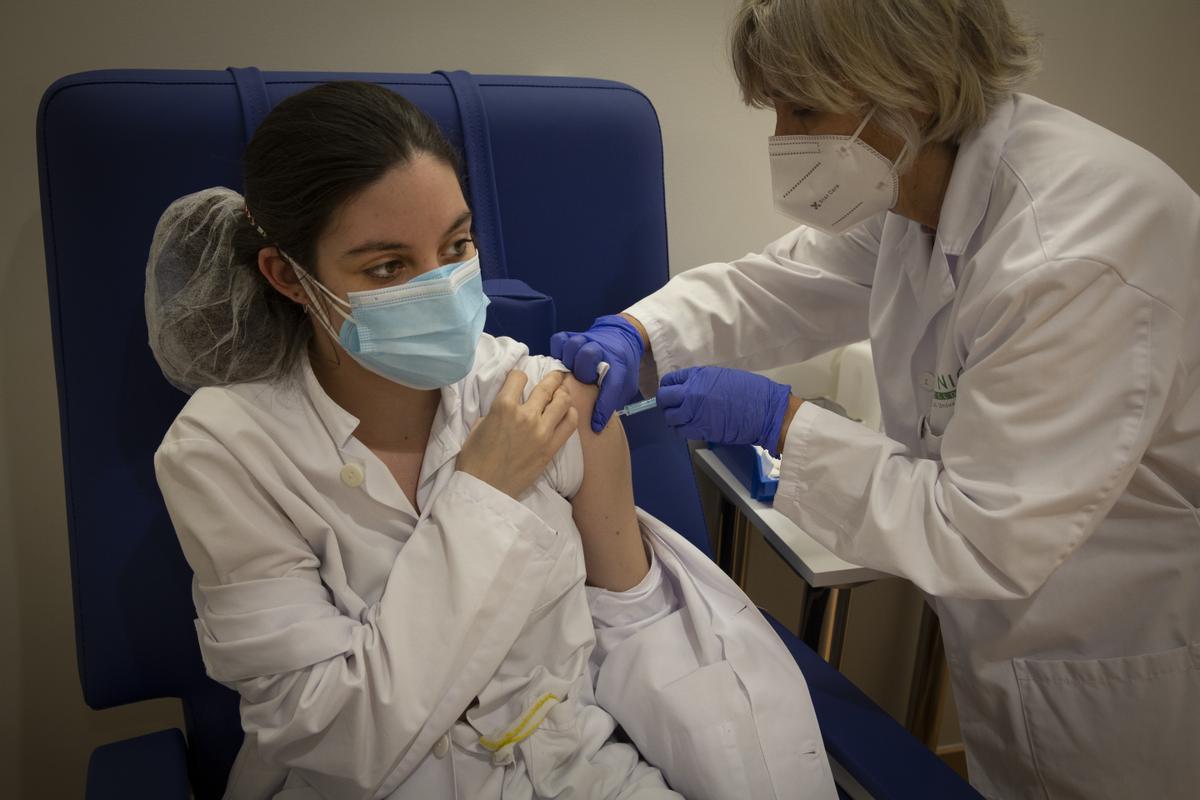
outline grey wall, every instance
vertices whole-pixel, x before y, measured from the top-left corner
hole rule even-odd
[[[252,64],[268,69],[410,71],[460,67],[479,72],[590,75],[626,81],[644,90],[657,105],[663,128],[673,270],[740,254],[787,230],[787,223],[771,212],[764,137],[772,130],[769,115],[742,108],[726,62],[724,36],[733,0],[523,0],[519,2],[376,0],[348,3],[227,0],[87,3],[45,0],[38,3],[6,3],[0,13],[0,173],[4,178],[0,212],[0,629],[7,639],[0,662],[0,796],[70,797],[80,794],[87,754],[98,743],[176,723],[174,704],[166,701],[129,709],[94,712],[83,706],[75,666],[59,443],[35,168],[34,119],[41,92],[57,77],[80,70],[120,67],[218,68]],[[1016,0],[1045,34],[1048,66],[1034,89],[1149,147],[1200,187],[1197,98],[1199,5],[1192,0]]]

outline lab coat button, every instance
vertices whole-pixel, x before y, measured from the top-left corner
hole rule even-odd
[[[341,481],[347,486],[351,488],[355,488],[359,486],[364,482],[365,476],[364,470],[359,464],[353,463],[347,463],[342,468],[340,472]]]
[[[923,372],[919,378],[919,386],[926,391],[934,392],[936,385],[934,375],[929,372]]]
[[[433,745],[433,753],[437,759],[443,759],[449,751],[450,745],[450,739],[449,734],[445,734]]]

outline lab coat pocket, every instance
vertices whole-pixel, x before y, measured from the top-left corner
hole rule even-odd
[[[1200,761],[1195,750],[1200,734],[1200,641],[1174,650],[1136,656],[1091,660],[1053,660],[1015,659],[1013,663],[1031,747],[1047,799],[1152,797],[1165,798],[1189,796],[1200,783]]]
[[[584,782],[593,776],[581,743],[582,738],[578,729],[578,711],[576,703],[572,698],[565,702],[554,704],[533,733],[517,745],[525,761],[528,776],[537,796],[556,797],[568,792],[574,784]]]

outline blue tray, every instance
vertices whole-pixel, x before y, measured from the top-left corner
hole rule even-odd
[[[756,449],[751,445],[722,445],[709,442],[708,446],[746,488],[754,499],[765,502],[773,501],[779,483],[778,479],[769,477],[770,468],[766,465]]]

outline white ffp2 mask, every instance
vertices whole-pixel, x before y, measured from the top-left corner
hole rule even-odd
[[[782,214],[831,234],[840,234],[872,216],[894,207],[898,199],[898,180],[893,163],[857,137],[875,112],[872,108],[852,135],[793,135],[768,137],[774,206]]]

